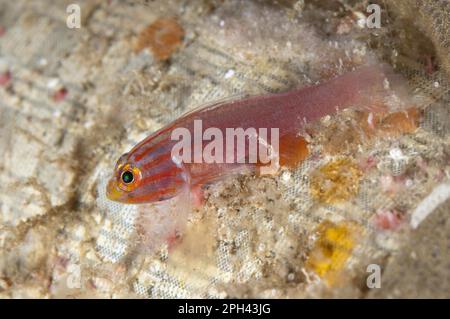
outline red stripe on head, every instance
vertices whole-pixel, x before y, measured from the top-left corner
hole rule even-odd
[[[167,141],[170,137],[172,135],[168,134],[162,139],[160,140],[155,142],[155,141],[155,138],[156,139],[165,133],[169,131],[170,131],[173,126],[174,125],[171,125],[161,129],[145,139],[139,143],[129,152],[130,156],[135,155],[135,161],[139,161],[155,148],[155,146],[161,145],[161,143]],[[146,148],[142,153],[138,154],[135,154],[138,152],[146,145],[153,142],[156,143],[148,148]]]
[[[159,156],[147,163],[142,166],[142,170],[144,171],[163,163],[164,162],[170,160],[171,160],[171,153],[162,153],[164,154],[160,154]]]
[[[172,177],[176,176],[182,172],[180,169],[174,169],[172,168],[165,171],[163,171],[160,173],[156,174],[146,177],[141,180],[140,185],[142,187],[146,185],[154,183],[164,178],[168,177]]]
[[[169,140],[169,136],[167,136],[153,145],[152,145],[146,148],[140,153],[135,154],[135,161],[138,162],[140,161],[146,156],[157,149],[162,146],[164,146],[164,143],[168,141],[166,140]]]

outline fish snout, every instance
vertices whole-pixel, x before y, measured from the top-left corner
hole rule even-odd
[[[123,192],[119,187],[117,181],[113,178],[111,179],[110,179],[107,185],[106,191],[106,195],[108,199],[115,201],[121,202],[123,199]]]

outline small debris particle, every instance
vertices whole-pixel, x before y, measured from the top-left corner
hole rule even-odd
[[[288,171],[286,171],[282,173],[281,178],[284,181],[282,182],[288,183],[291,179],[292,177],[290,172]]]
[[[135,44],[134,51],[138,53],[146,48],[150,49],[156,59],[163,61],[169,59],[182,42],[184,35],[184,31],[183,29],[174,18],[162,18],[157,20],[141,31]]]
[[[366,24],[366,17],[363,12],[358,11],[354,11],[353,13],[356,18],[357,22],[357,26],[362,29],[363,28],[365,28]]]
[[[60,118],[62,114],[63,113],[59,110],[56,110],[52,113],[53,117],[58,118]]]
[[[414,183],[412,179],[406,179],[405,182],[405,186],[409,188],[410,187],[412,187]]]
[[[228,79],[234,76],[235,73],[233,69],[230,69],[225,73],[224,78],[227,79]]]
[[[397,148],[393,148],[389,150],[389,154],[392,159],[396,161],[399,161],[407,158],[403,153],[401,149]]]
[[[287,277],[287,280],[290,282],[294,281],[295,277],[295,274],[293,273],[289,273]]]
[[[370,128],[374,128],[374,118],[373,113],[369,113],[367,120],[368,124]]]
[[[41,58],[38,60],[38,64],[40,67],[44,67],[48,65],[48,60],[45,58]]]
[[[47,88],[51,90],[57,89],[61,84],[59,79],[57,78],[51,78],[47,83]]]
[[[294,4],[293,8],[295,8],[293,9],[300,13],[302,12],[305,6],[305,1],[303,0],[299,0]]]

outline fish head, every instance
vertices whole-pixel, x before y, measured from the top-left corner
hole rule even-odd
[[[142,180],[142,172],[139,166],[131,160],[129,160],[128,153],[124,153],[118,160],[115,166],[112,177],[108,181],[106,192],[108,198],[114,201],[125,203],[131,203],[133,196],[139,188],[140,184]]]
[[[111,200],[127,204],[155,203],[175,197],[178,194],[187,186],[187,180],[185,171],[171,159],[170,154],[159,154],[156,156],[149,155],[141,159],[134,153],[130,152],[122,155],[117,162],[112,175],[107,185],[106,191],[107,197]]]

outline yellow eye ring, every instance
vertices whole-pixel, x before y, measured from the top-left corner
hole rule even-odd
[[[142,176],[140,170],[136,167],[133,166],[129,164],[125,164],[119,171],[120,173],[118,177],[118,186],[123,190],[129,192],[135,189],[139,184],[141,180]]]

